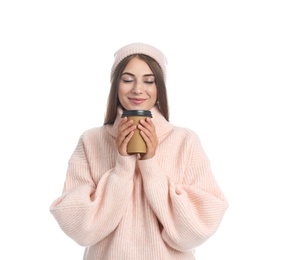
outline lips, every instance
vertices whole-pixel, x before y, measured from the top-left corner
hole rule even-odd
[[[143,103],[146,99],[136,98],[129,98],[130,101],[135,104],[139,104]]]

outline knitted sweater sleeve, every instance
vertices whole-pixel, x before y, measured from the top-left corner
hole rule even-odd
[[[83,246],[88,246],[93,245],[100,241],[112,232],[116,228],[124,213],[128,202],[132,195],[133,185],[133,177],[136,160],[134,156],[123,157],[118,154],[115,166],[111,169],[103,174],[97,185],[93,180],[86,154],[83,138],[81,138],[69,162],[64,188],[62,195],[51,204],[50,210],[61,228],[64,232],[79,244]]]
[[[155,214],[162,226],[161,234],[164,241],[173,248],[179,251],[189,251],[205,242],[217,229],[228,206],[228,204],[215,179],[211,171],[209,161],[201,146],[198,136],[194,134],[189,151],[184,149],[181,160],[188,158],[188,164],[183,174],[182,183],[177,183],[163,173],[158,164],[155,157],[148,160],[139,161],[139,165],[143,178],[144,188],[146,196]]]

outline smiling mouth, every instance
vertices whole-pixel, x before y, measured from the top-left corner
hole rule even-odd
[[[146,99],[136,98],[129,98],[129,99],[132,103],[139,104],[143,103]]]

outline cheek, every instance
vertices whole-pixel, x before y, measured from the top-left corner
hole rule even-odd
[[[118,97],[119,99],[122,98],[122,97],[124,93],[125,92],[122,84],[119,84],[118,87]]]
[[[125,102],[127,94],[127,90],[128,91],[126,87],[124,86],[122,85],[124,84],[119,84],[118,87],[118,91],[117,96],[118,94],[118,99],[121,105],[124,106],[125,106],[126,103]]]
[[[156,98],[157,100],[157,88],[155,87],[156,88],[152,88],[148,90],[148,92],[152,98]]]

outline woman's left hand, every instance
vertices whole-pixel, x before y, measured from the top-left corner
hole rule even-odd
[[[140,120],[140,124],[139,122],[138,128],[140,131],[140,133],[144,140],[146,144],[147,148],[147,152],[144,154],[140,154],[140,159],[143,160],[152,158],[155,155],[158,144],[158,139],[156,133],[155,127],[151,119],[150,118],[146,118],[146,120]]]

